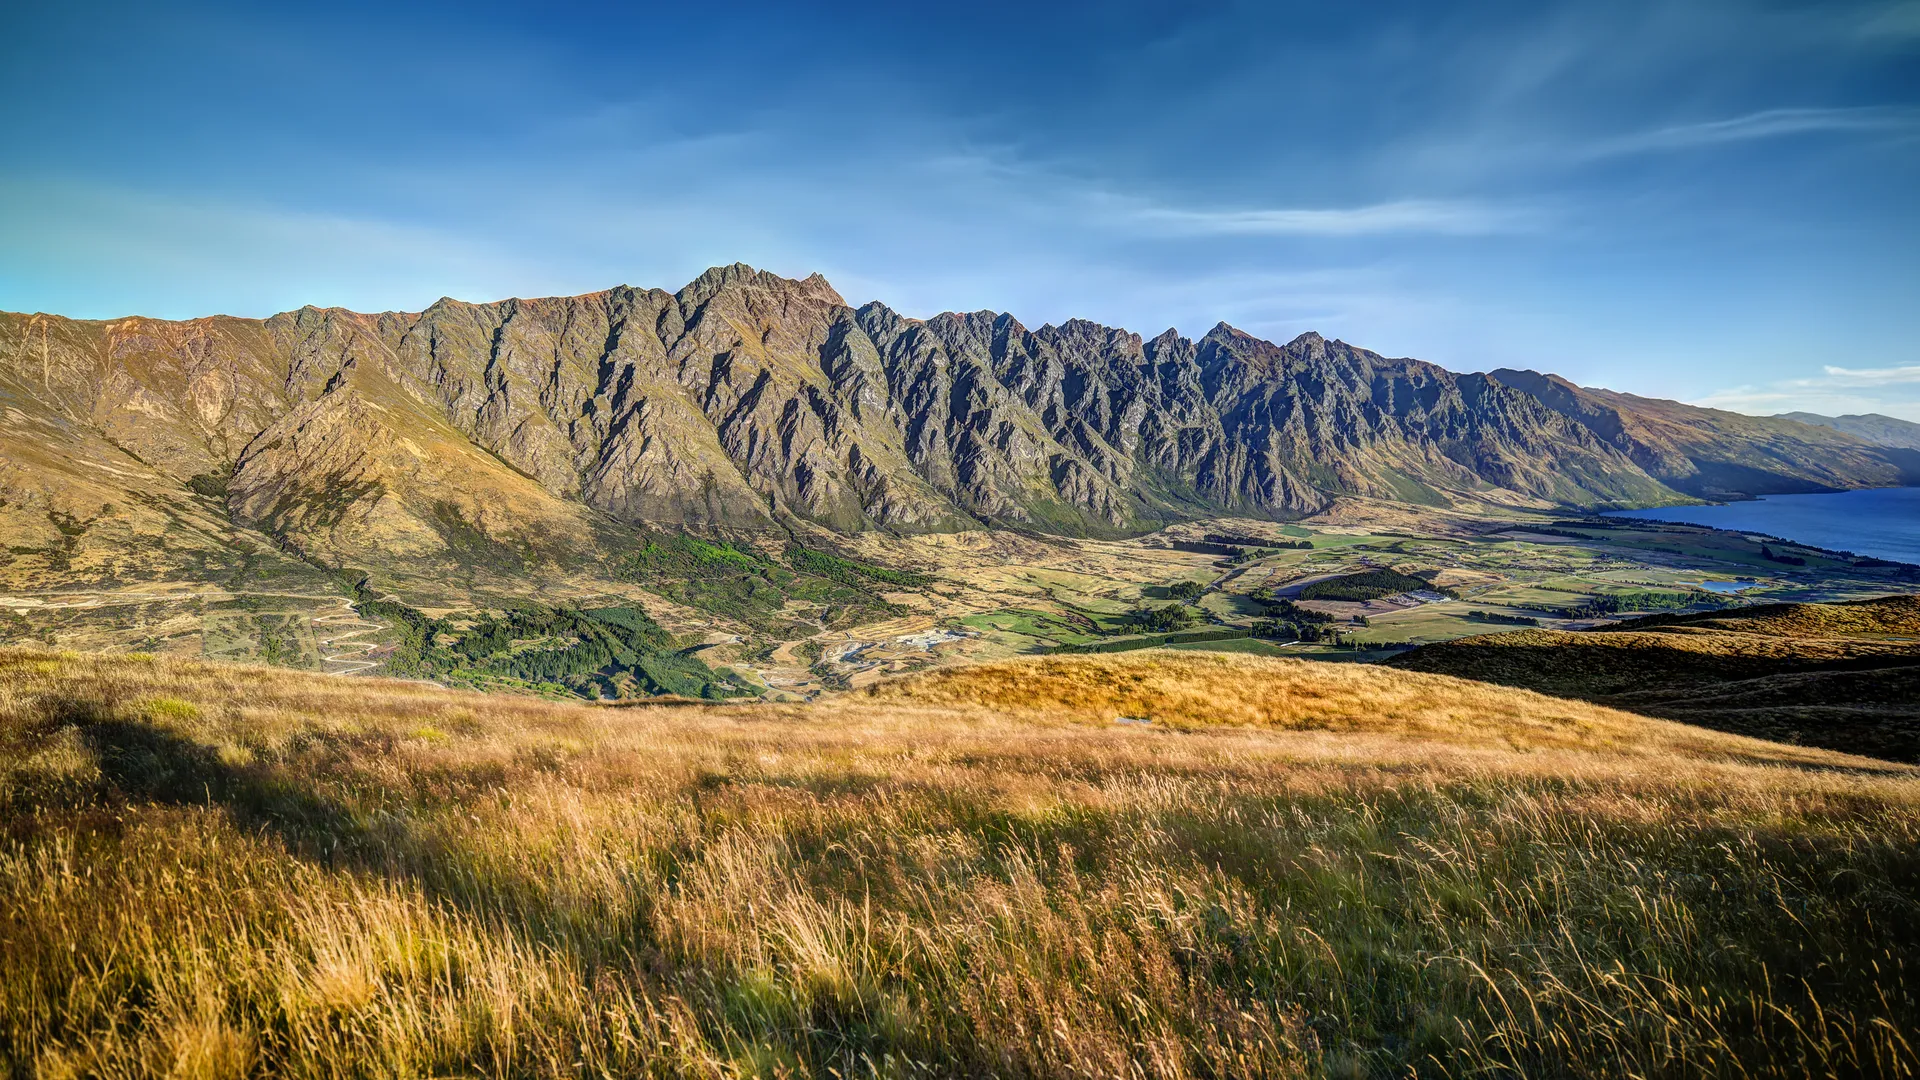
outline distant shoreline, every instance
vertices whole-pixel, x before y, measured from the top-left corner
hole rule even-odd
[[[1920,487],[1883,487],[1826,492],[1773,495],[1727,503],[1605,511],[1601,517],[1632,518],[1764,534],[1804,545],[1911,564],[1920,564]]]

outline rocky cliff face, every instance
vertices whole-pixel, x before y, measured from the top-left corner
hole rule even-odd
[[[1522,372],[1466,376],[1307,335],[1278,346],[1221,324],[1196,341],[1168,332],[1154,339],[1078,320],[1030,331],[1008,315],[983,312],[910,320],[877,303],[853,309],[819,276],[796,282],[738,265],[711,270],[676,293],[623,287],[585,296],[479,304],[443,300],[423,312],[370,315],[313,307],[264,319],[74,321],[44,315],[0,316],[0,371],[17,440],[79,439],[114,448],[143,474],[225,492],[232,518],[339,563],[489,550],[530,567],[586,544],[612,523],[770,531],[788,514],[839,530],[931,531],[995,525],[1071,533],[1118,533],[1212,512],[1286,518],[1315,512],[1341,493],[1436,504],[1477,496],[1560,505],[1669,501],[1696,474],[1700,439],[1674,436],[1675,420]],[[1880,450],[1829,430],[1768,420],[1803,433],[1819,466],[1793,474],[1810,486],[1898,482],[1901,467]],[[14,467],[8,480],[18,495],[51,473]]]

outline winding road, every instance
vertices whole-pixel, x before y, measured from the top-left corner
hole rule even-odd
[[[375,642],[350,642],[345,639],[382,630],[382,625],[362,618],[354,609],[352,603],[344,598],[337,598],[342,610],[323,615],[316,615],[311,618],[322,663],[330,665],[343,665],[324,673],[344,676],[358,674],[378,667],[378,662],[367,659],[367,654],[377,647]],[[322,624],[337,622],[359,628],[334,633],[330,636],[321,637]],[[358,658],[339,651],[329,654],[328,650],[361,650]]]

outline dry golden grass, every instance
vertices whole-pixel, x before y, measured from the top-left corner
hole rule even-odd
[[[1448,677],[1362,666],[1220,653],[1159,651],[1135,655],[1065,656],[954,667],[877,686],[865,692],[870,703],[976,708],[1041,722],[1111,723],[1122,715],[1182,729],[1238,726],[1280,731],[1321,731],[1519,750],[1590,749],[1645,756],[1679,754],[1701,759],[1762,757],[1783,763],[1832,761],[1832,755],[1769,743],[1727,739],[1714,733],[1583,703]]]
[[[598,708],[456,694],[424,686],[143,659],[0,650],[0,1060],[18,1076],[808,1076],[1913,1075],[1920,926],[1920,770],[1706,732],[1442,677],[1247,657],[1165,654],[1059,658],[934,674],[809,706]],[[1154,717],[1146,727],[1114,725],[1116,713]]]

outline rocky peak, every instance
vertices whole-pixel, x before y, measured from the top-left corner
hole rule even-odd
[[[698,308],[720,293],[731,290],[747,289],[765,292],[783,300],[800,299],[822,306],[848,307],[847,302],[822,275],[816,272],[801,280],[790,279],[739,262],[725,266],[710,267],[677,293],[676,297],[685,307]]]

